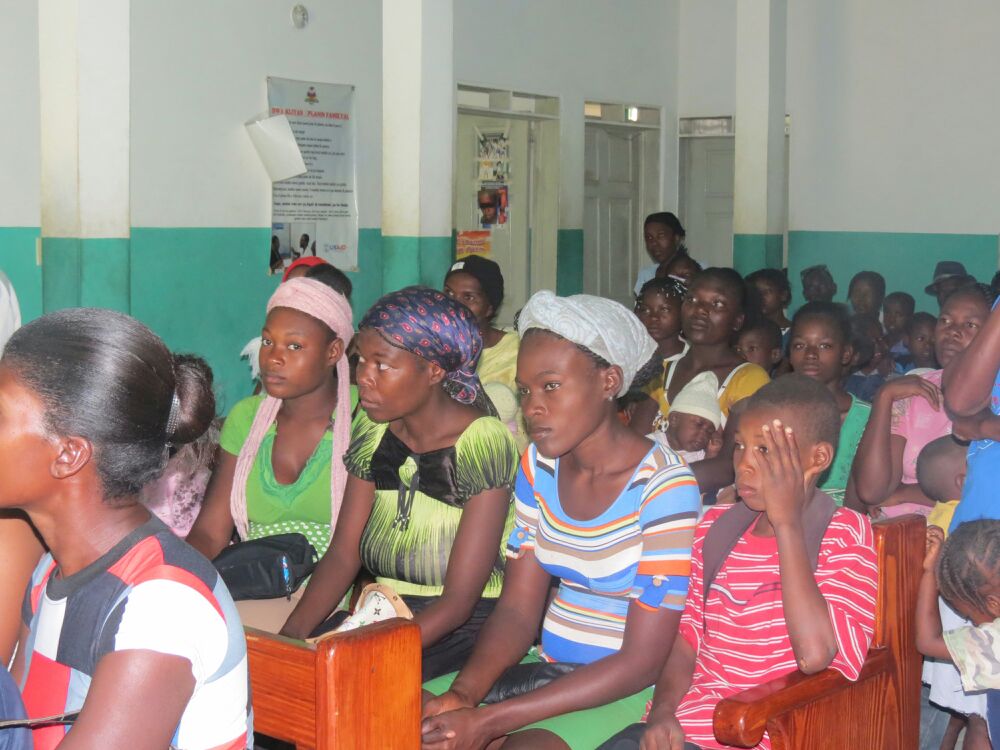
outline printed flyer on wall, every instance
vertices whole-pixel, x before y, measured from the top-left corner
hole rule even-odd
[[[356,182],[356,135],[353,86],[299,81],[270,77],[267,81],[269,114],[273,116],[283,115],[287,118],[307,169],[304,174],[272,183],[272,271],[277,263],[284,266],[302,255],[316,255],[346,271],[356,271],[358,267],[358,216]]]

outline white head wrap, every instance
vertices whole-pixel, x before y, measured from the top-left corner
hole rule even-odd
[[[718,429],[722,421],[722,415],[718,400],[718,393],[719,385],[717,376],[711,371],[705,371],[697,375],[685,385],[670,404],[670,413],[674,412],[695,415],[707,419]]]
[[[624,379],[618,397],[626,393],[639,370],[650,361],[656,350],[656,344],[643,325],[633,313],[618,302],[591,295],[575,295],[568,297],[557,297],[553,292],[545,290],[533,295],[520,313],[518,327],[521,337],[532,327],[551,332],[584,347],[613,365],[619,366],[623,370]]]

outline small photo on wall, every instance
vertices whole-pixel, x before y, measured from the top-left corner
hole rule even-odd
[[[290,229],[291,261],[303,256],[309,255],[316,256],[317,227],[315,222],[292,222],[288,225]]]
[[[508,217],[508,190],[505,185],[480,189],[477,194],[477,206],[479,213],[480,226],[486,227],[506,225]]]
[[[280,273],[283,269],[290,261],[290,244],[289,225],[282,223],[272,223],[271,247],[269,265],[269,269],[271,273]]]

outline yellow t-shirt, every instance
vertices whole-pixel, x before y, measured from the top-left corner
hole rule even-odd
[[[720,385],[718,393],[718,402],[724,418],[728,417],[729,411],[734,404],[754,393],[770,381],[770,377],[764,369],[752,363],[743,363],[734,368]],[[667,393],[679,357],[666,360],[663,376],[655,379],[646,387],[645,392],[659,404],[659,413],[654,422],[654,428],[665,430],[667,416],[670,410],[670,405],[667,399]]]
[[[927,526],[937,526],[943,529],[946,537],[956,508],[960,500],[950,500],[952,501],[936,502],[927,519]]]
[[[523,416],[519,406],[515,380],[520,339],[517,333],[512,330],[507,332],[495,346],[483,350],[477,368],[477,374],[487,394],[498,411],[498,416],[510,429],[521,452],[527,447],[529,441],[525,430]]]
[[[516,375],[517,358],[519,347],[519,335],[513,331],[508,331],[495,346],[483,350],[476,370],[482,384],[498,382],[509,388],[512,392],[516,393],[515,379]]]

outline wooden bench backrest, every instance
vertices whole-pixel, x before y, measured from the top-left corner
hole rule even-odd
[[[916,603],[926,545],[926,522],[923,517],[911,515],[877,522],[873,526],[878,557],[879,581],[873,648],[884,647],[891,652],[894,660],[893,691],[897,698],[902,719],[900,730],[900,748],[915,748],[919,747],[919,723],[922,658],[916,648],[915,633],[915,617]]]
[[[328,750],[366,750],[377,747],[386,750],[408,750],[419,746],[420,700],[420,629],[411,622],[393,620],[331,637],[314,646],[247,628],[248,656],[255,730],[303,749]]]
[[[915,647],[914,614],[925,546],[925,520],[920,516],[906,516],[873,524],[879,574],[873,642],[857,682],[850,682],[832,668],[811,676],[795,672],[721,701],[715,711],[714,724],[717,740],[739,747],[752,747],[758,743],[766,727],[774,750],[802,750],[821,747],[890,750],[912,750],[919,745],[919,703],[921,658]]]

